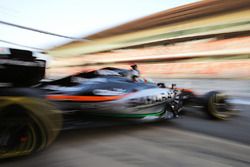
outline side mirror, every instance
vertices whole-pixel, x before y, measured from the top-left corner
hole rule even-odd
[[[171,87],[171,89],[176,89],[176,84],[172,84]]]

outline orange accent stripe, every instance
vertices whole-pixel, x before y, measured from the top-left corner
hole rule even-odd
[[[89,101],[87,102],[93,101],[91,102],[98,101],[106,101],[117,100],[122,98],[126,96],[127,95],[111,96],[81,96],[65,95],[49,95],[45,97],[50,100],[59,100],[76,101]]]
[[[177,90],[183,90],[183,91],[192,93],[194,92],[190,89],[177,88]]]

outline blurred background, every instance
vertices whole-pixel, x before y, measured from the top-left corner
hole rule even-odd
[[[54,146],[44,154],[34,157],[28,161],[23,160],[19,163],[9,163],[5,166],[32,166],[38,162],[42,165],[67,166],[81,166],[82,164],[96,166],[164,166],[168,163],[172,166],[228,166],[249,166],[250,140],[249,132],[250,79],[250,0],[177,0],[173,1],[159,0],[136,1],[130,0],[125,1],[109,0],[104,1],[98,0],[73,0],[69,1],[49,0],[38,1],[26,0],[0,0],[0,46],[27,49],[40,52],[37,56],[47,61],[46,79],[54,79],[84,71],[89,71],[108,66],[128,69],[130,65],[136,63],[143,77],[149,78],[166,83],[176,83],[179,87],[191,88],[201,93],[211,90],[222,90],[233,97],[232,102],[236,104],[241,113],[234,121],[223,123],[204,120],[200,121],[200,115],[192,115],[184,120],[175,120],[171,123],[132,128],[127,127],[108,129],[83,131],[88,137],[76,133],[64,134]],[[178,161],[180,156],[186,161]],[[116,139],[108,137],[116,135]],[[105,140],[99,141],[100,136]],[[185,142],[190,145],[179,144]],[[167,138],[164,134],[170,134]],[[196,144],[204,146],[200,148]],[[169,148],[173,152],[168,152]]]
[[[117,2],[110,0],[103,2],[73,0],[73,1],[36,2],[25,0],[21,2],[13,0],[9,1],[2,0],[0,4],[0,33],[1,37],[0,42],[2,46],[21,48],[45,52],[48,54],[40,56],[49,61],[47,73],[47,78],[56,78],[85,70],[91,70],[105,66],[126,67],[132,63],[137,63],[143,75],[147,77],[168,78],[212,78],[235,79],[248,79],[250,75],[249,46],[250,16],[249,11],[250,5],[248,0],[229,1],[209,0],[200,1],[188,0],[181,0],[173,2],[160,0],[156,1],[138,2],[127,1],[123,2]]]
[[[57,58],[51,65],[48,71],[48,76],[57,76],[77,72],[82,70],[90,70],[105,66],[114,66],[125,67],[132,63],[137,63],[143,75],[152,77],[167,78],[216,78],[239,79],[248,79],[250,75],[250,64],[249,57],[250,47],[249,43],[250,39],[249,34],[250,27],[249,22],[250,17],[249,10],[249,1],[224,1],[209,0],[207,1],[202,1],[178,7],[135,20],[85,37],[86,41],[75,41],[52,49],[48,52]]]

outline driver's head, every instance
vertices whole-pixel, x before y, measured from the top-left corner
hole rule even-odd
[[[137,68],[137,64],[133,64],[132,66],[131,64],[131,68],[135,70],[137,70],[138,66]]]

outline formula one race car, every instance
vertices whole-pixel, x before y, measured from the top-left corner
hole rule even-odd
[[[158,83],[150,82],[146,79],[138,78],[134,81],[134,77],[131,77],[131,70],[108,67],[102,69],[70,76],[65,78],[49,82],[43,82],[38,87],[46,92],[46,98],[58,106],[56,107],[63,111],[70,111],[79,112],[83,115],[88,116],[122,118],[130,119],[153,120],[158,120],[177,117],[181,114],[183,107],[187,105],[200,106],[204,108],[204,110],[211,118],[224,119],[230,116],[230,106],[227,102],[226,96],[219,92],[213,91],[201,96],[196,95],[192,90],[176,88],[175,84],[168,88],[164,83]]]
[[[5,82],[12,83],[12,85],[4,84],[0,89],[0,159],[29,154],[44,149],[54,140],[61,129],[66,129],[70,122],[75,120],[79,121],[83,124],[92,122],[95,125],[104,121],[112,121],[116,122],[129,121],[143,122],[164,120],[179,117],[183,111],[183,107],[189,105],[202,107],[205,112],[212,118],[221,119],[225,119],[231,116],[231,107],[226,98],[222,93],[215,91],[210,92],[204,95],[198,96],[190,90],[177,88],[173,83],[171,87],[166,87],[164,83],[156,83],[140,78],[131,77],[131,70],[109,67],[89,72],[85,72],[63,78],[58,80],[37,82],[44,74],[45,65],[40,63],[41,61],[34,59],[24,59],[25,55],[21,55],[22,58],[4,58],[4,63],[0,64],[6,72],[2,73],[0,77],[4,76],[1,82]],[[7,75],[9,66],[13,67],[18,65],[20,70],[24,70],[29,68],[33,68],[39,76],[34,77],[30,73],[30,78],[21,81],[14,77],[10,79]],[[31,88],[30,84],[34,85]],[[13,53],[18,51],[14,50]]]

